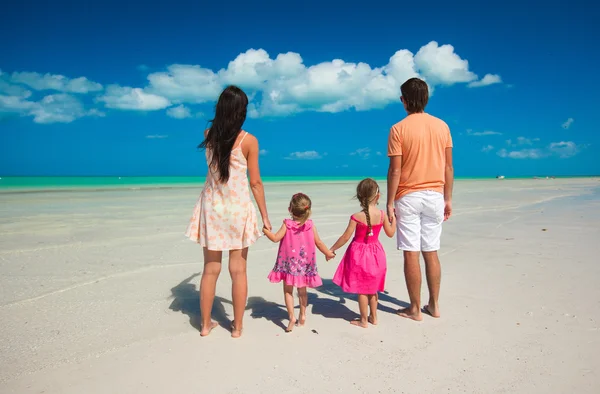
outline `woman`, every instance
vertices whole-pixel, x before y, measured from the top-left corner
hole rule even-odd
[[[215,116],[211,122],[211,126],[205,133],[205,139],[198,147],[206,149],[206,156],[208,167],[205,186],[196,204],[186,235],[203,247],[204,257],[204,266],[200,287],[200,304],[202,319],[201,337],[207,335],[218,325],[211,320],[211,312],[215,295],[216,283],[220,272],[223,251],[229,251],[229,270],[232,280],[232,293],[234,313],[234,319],[231,326],[231,336],[237,338],[241,336],[243,326],[242,322],[247,298],[247,287],[246,264],[249,246],[256,242],[260,235],[255,209],[250,197],[248,185],[249,184],[260,212],[264,227],[271,229],[266,206],[263,186],[260,175],[258,159],[259,155],[258,140],[253,136],[241,129],[246,118],[248,99],[245,93],[237,87],[229,86],[222,92],[216,105]]]

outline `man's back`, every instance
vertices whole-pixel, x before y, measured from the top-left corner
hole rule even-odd
[[[391,127],[388,143],[388,156],[402,156],[400,181],[395,199],[398,199],[409,193],[424,190],[430,190],[443,193],[445,180],[445,154],[446,148],[452,148],[452,140],[449,128],[445,122],[440,119],[425,113],[413,113]]]

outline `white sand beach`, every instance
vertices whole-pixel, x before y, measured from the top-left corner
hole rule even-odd
[[[189,189],[0,193],[0,393],[90,394],[105,393],[502,393],[599,393],[600,385],[600,179],[458,181],[455,186],[454,217],[445,225],[442,240],[441,320],[427,316],[419,323],[399,318],[393,312],[408,302],[400,252],[395,250],[395,240],[381,236],[388,255],[387,293],[381,295],[379,326],[361,329],[347,323],[359,313],[356,298],[343,294],[330,280],[341,257],[327,264],[321,255],[318,267],[326,285],[310,291],[308,325],[286,334],[282,328],[287,323],[281,288],[265,279],[275,260],[276,246],[263,237],[249,252],[249,299],[242,338],[235,340],[224,327],[217,327],[209,337],[201,338],[197,332],[199,276],[202,270],[202,249],[183,236],[200,189]],[[315,224],[326,244],[333,244],[358,206],[352,199],[355,183],[317,184],[266,184],[267,201],[272,222],[277,226],[286,216],[289,197],[300,190],[312,197]],[[230,281],[225,263],[217,290],[213,317],[226,328],[232,316]],[[423,282],[423,299],[427,300],[427,288]]]

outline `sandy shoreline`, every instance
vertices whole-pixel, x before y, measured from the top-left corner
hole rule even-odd
[[[98,193],[86,189],[61,193],[0,193],[0,354],[0,393],[84,393],[245,392],[400,392],[409,393],[458,392],[481,393],[597,393],[600,386],[600,356],[597,351],[600,334],[600,265],[600,180],[590,179],[459,181],[456,185],[455,217],[445,226],[442,244],[442,319],[408,322],[390,313],[407,302],[400,256],[392,240],[381,238],[388,255],[387,293],[381,296],[380,326],[364,330],[346,323],[359,312],[355,299],[340,292],[330,281],[339,260],[318,263],[325,286],[310,291],[308,326],[285,335],[279,324],[286,317],[280,286],[269,283],[266,277],[273,264],[277,246],[263,238],[251,249],[248,267],[250,295],[242,340],[230,340],[228,331],[218,327],[210,337],[201,339],[194,327],[199,313],[197,287],[202,264],[200,247],[182,237],[200,188],[150,189],[138,194],[121,188]],[[269,183],[266,190],[272,223],[285,219],[288,197],[300,190],[313,199],[315,225],[328,245],[337,239],[357,205],[351,198],[355,184],[341,181],[330,184]],[[232,316],[229,278],[225,266],[217,290],[215,317],[224,326]]]

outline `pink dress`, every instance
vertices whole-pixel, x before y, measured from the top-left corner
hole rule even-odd
[[[318,287],[322,285],[322,281],[318,273],[316,263],[316,251],[312,220],[307,220],[304,224],[300,224],[293,220],[287,219],[283,221],[286,227],[286,234],[280,242],[277,260],[274,267],[267,277],[272,283],[278,283],[283,280],[286,285],[291,285],[299,288],[306,287]]]
[[[367,236],[369,230],[367,225],[360,222],[352,215],[351,219],[357,222],[354,238],[345,253],[339,265],[333,278],[333,282],[339,286],[347,293],[362,294],[375,294],[384,290],[387,268],[386,257],[384,249],[378,238],[383,225],[384,215],[382,210],[381,215],[381,223],[372,225],[372,236]]]
[[[238,145],[232,150],[230,158],[230,175],[227,183],[220,183],[217,169],[209,168],[206,179],[205,185],[195,206],[185,235],[193,241],[210,250],[217,251],[224,251],[242,249],[248,247],[257,241],[261,234],[258,227],[256,211],[250,196],[247,174],[247,163],[241,148],[242,142],[248,133],[242,131],[243,135]],[[207,148],[206,153],[207,164],[211,162],[211,152]]]

